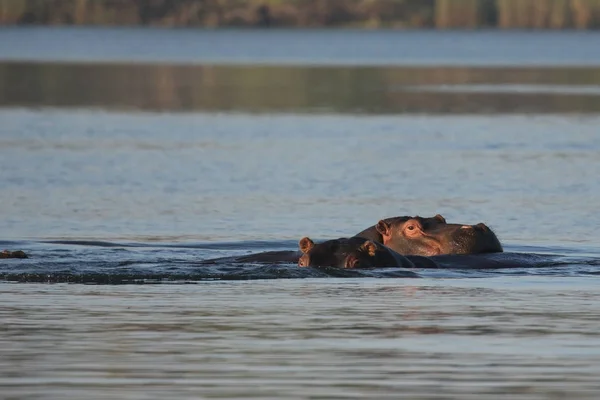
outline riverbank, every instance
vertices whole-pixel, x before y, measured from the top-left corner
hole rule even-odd
[[[349,27],[372,28],[427,28],[446,29],[451,28],[552,29],[600,29],[600,0],[538,0],[534,1],[508,0],[329,0],[249,0],[242,2],[235,0],[161,0],[147,1],[125,0],[30,0],[26,1],[0,0],[0,24],[83,25],[133,26],[142,25],[185,27]]]

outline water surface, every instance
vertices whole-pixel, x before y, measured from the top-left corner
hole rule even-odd
[[[124,61],[129,62],[201,64],[340,65],[417,65],[540,66],[544,65],[567,66],[600,66],[600,56],[597,50],[600,33],[596,31],[561,31],[479,30],[475,31],[396,30],[310,29],[186,29],[62,27],[2,27],[0,31],[0,57],[6,60],[100,62]]]
[[[382,280],[300,280],[269,282],[206,283],[201,285],[157,286],[1,285],[0,292],[5,305],[0,310],[2,324],[0,368],[4,371],[0,380],[4,395],[13,398],[240,398],[398,398],[398,393],[417,399],[465,398],[469,399],[514,397],[528,399],[563,398],[595,398],[598,392],[597,369],[600,361],[596,283],[583,278],[519,278],[507,280],[479,279],[414,281]]]

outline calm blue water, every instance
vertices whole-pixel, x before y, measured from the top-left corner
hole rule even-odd
[[[465,33],[322,31],[212,31],[113,29],[2,29],[0,40],[0,248],[23,249],[32,256],[26,260],[0,260],[0,389],[6,398],[398,398],[398,392],[415,399],[548,398],[598,398],[600,357],[598,291],[600,188],[600,123],[598,54],[591,50],[598,33]],[[343,277],[290,265],[198,265],[203,259],[262,251],[294,249],[301,236],[326,239],[355,234],[384,216],[443,214],[449,222],[486,223],[496,231],[507,251],[544,254],[555,262],[543,268],[419,271],[421,279],[401,279],[375,272]],[[104,61],[163,63],[250,63],[235,71],[219,66],[182,70],[161,66],[114,69]],[[434,69],[419,75],[398,65],[496,65],[499,69],[463,70]],[[531,68],[524,73],[501,65],[551,64],[557,69]],[[353,69],[354,64],[386,64],[386,69]],[[261,64],[300,64],[272,72]],[[85,61],[94,68],[78,69],[65,61]],[[330,64],[328,72],[308,68],[305,64]],[[405,52],[389,51],[398,44]]]
[[[350,30],[346,29],[324,30],[293,30],[227,29],[223,30],[199,29],[82,28],[78,27],[33,28],[3,27],[0,31],[0,57],[5,60],[106,62],[115,61],[162,63],[329,65],[453,65],[538,66],[543,65],[600,66],[598,47],[600,32],[590,31],[547,32],[523,31],[476,31]]]

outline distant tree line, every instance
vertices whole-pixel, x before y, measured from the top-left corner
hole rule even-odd
[[[0,0],[0,24],[112,25],[145,25],[183,27],[327,27],[334,26],[372,28],[472,28],[487,27],[531,29],[600,29],[600,0]]]

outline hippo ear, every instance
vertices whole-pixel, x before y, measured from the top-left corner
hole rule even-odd
[[[445,218],[441,215],[439,214],[437,214],[433,217],[436,219],[440,222],[445,224],[446,222]]]
[[[359,264],[359,260],[354,256],[351,255],[346,258],[344,267],[347,268],[354,268]]]
[[[390,224],[383,220],[380,220],[376,225],[376,230],[383,236],[390,236],[390,232],[391,228]]]
[[[377,248],[376,244],[374,242],[370,241],[366,241],[362,244],[361,249],[367,252],[369,256],[374,256],[376,252]]]
[[[302,253],[306,254],[308,252],[314,247],[314,243],[310,238],[306,237],[303,237],[299,242],[299,247]]]

